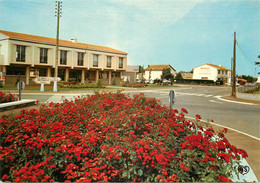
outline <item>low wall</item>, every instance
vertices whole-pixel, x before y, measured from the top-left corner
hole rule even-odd
[[[251,100],[260,101],[260,94],[256,94],[242,93],[237,93],[237,98]]]

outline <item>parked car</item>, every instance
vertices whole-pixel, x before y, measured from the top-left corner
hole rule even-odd
[[[146,82],[144,83],[149,84],[153,84],[154,82],[152,79],[148,80],[150,79],[144,81]]]

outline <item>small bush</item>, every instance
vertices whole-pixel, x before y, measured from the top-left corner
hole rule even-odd
[[[70,88],[74,89],[85,88],[103,88],[101,83],[99,80],[97,83],[85,82],[87,83],[82,83],[66,82],[61,82],[59,86],[62,88]]]
[[[7,93],[0,91],[0,103],[4,103],[8,102],[17,101],[19,99],[17,95],[9,93]]]

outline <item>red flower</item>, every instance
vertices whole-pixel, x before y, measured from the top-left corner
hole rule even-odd
[[[224,176],[219,176],[218,179],[220,182],[233,182],[233,181]]]
[[[219,153],[218,156],[224,158],[224,159],[228,164],[230,161],[229,155],[228,155],[224,153]]]
[[[201,116],[198,114],[196,114],[196,118],[201,119]]]
[[[183,108],[180,110],[184,113],[188,114],[188,111],[184,108]]]

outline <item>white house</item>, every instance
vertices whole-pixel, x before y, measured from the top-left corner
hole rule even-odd
[[[218,81],[223,81],[223,84],[230,84],[231,82],[231,70],[226,68],[222,66],[211,64],[206,64],[208,63],[201,65],[193,68],[193,79],[209,80],[213,80],[215,83],[218,79]]]
[[[171,72],[171,73],[174,77],[176,75],[176,71],[172,66],[168,64],[169,65],[153,65],[149,66],[145,69],[145,73],[144,77],[146,80],[150,80],[161,79],[161,76],[164,69],[169,68],[170,68]]]

